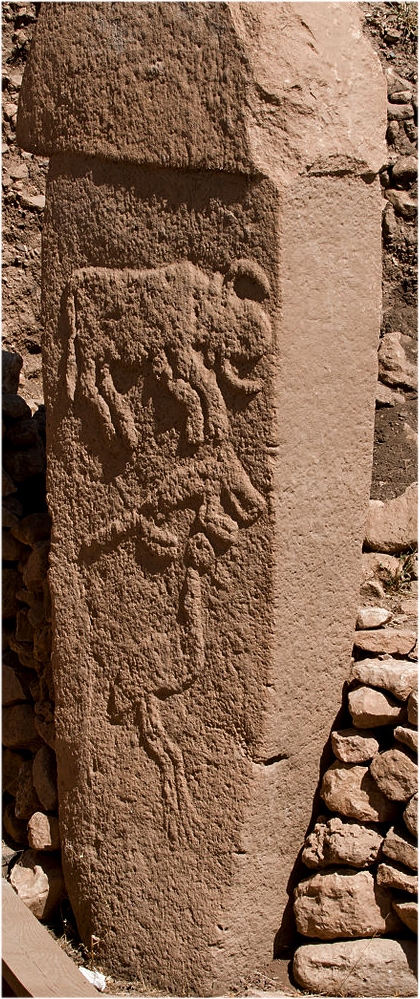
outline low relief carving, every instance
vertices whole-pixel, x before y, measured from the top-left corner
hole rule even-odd
[[[181,748],[167,736],[159,705],[169,697],[181,694],[194,684],[205,668],[205,618],[203,576],[211,579],[217,559],[234,543],[239,533],[262,515],[266,504],[234,450],[226,398],[240,392],[245,403],[263,388],[253,369],[271,347],[271,325],[262,304],[271,291],[263,270],[251,260],[238,260],[226,277],[216,272],[210,277],[188,261],[152,270],[124,271],[90,267],[74,272],[63,296],[67,325],[66,389],[70,406],[87,420],[94,411],[103,431],[104,444],[120,443],[130,457],[126,467],[135,472],[144,443],[141,410],[141,385],[151,377],[161,398],[174,399],[183,414],[181,434],[188,449],[183,456],[170,462],[137,502],[128,499],[128,509],[85,537],[80,557],[91,562],[133,536],[140,539],[146,552],[161,560],[162,568],[176,561],[181,566],[183,580],[178,599],[176,635],[172,635],[172,664],[165,670],[157,663],[155,679],[142,678],[138,692],[131,690],[132,709],[145,751],[160,769],[165,828],[172,842],[194,838],[200,825],[187,785]],[[129,678],[140,674],[133,654],[112,691],[110,715],[122,719],[126,714],[121,708],[130,701]],[[195,513],[186,537],[180,538],[170,522],[173,512],[187,509]]]

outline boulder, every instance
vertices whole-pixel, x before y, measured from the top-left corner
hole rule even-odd
[[[418,770],[417,765],[411,757],[403,748],[394,747],[376,755],[370,765],[370,774],[376,784],[383,794],[391,801],[407,802],[417,790]]]
[[[418,673],[416,664],[409,661],[397,660],[389,656],[376,659],[366,659],[353,663],[350,674],[351,678],[374,687],[378,687],[386,690],[399,700],[406,700],[412,691],[417,687]]]
[[[378,500],[370,500],[365,536],[366,545],[374,551],[396,554],[405,551],[411,547],[416,547],[417,541],[417,514],[418,496],[417,483],[413,483],[400,495],[386,502]]]
[[[359,649],[379,654],[383,653],[403,655],[406,655],[412,651],[416,643],[416,633],[408,629],[387,627],[373,630],[356,631],[354,635],[354,644]]]
[[[355,872],[342,869],[338,871],[322,871],[301,882],[294,891],[294,911],[298,932],[310,937],[329,940],[341,937],[368,937],[390,931],[396,927],[397,921],[391,910],[391,895],[380,886],[376,885],[373,874],[368,871]]]
[[[41,811],[37,811],[31,817],[28,823],[28,839],[30,848],[35,850],[52,851],[57,851],[60,847],[60,840],[58,818],[54,816],[47,815]]]
[[[408,803],[403,813],[403,819],[408,830],[413,836],[417,837],[418,833],[418,793],[415,793]]]
[[[57,772],[56,757],[54,751],[47,745],[43,745],[37,752],[34,758],[32,766],[32,773],[34,785],[40,801],[46,811],[51,812],[55,811],[58,807],[57,786]]]
[[[369,729],[361,731],[355,728],[348,728],[340,731],[333,731],[331,734],[331,743],[334,754],[340,760],[347,763],[360,763],[371,760],[379,750],[379,743],[373,730]]]
[[[348,692],[348,705],[354,726],[363,729],[369,729],[373,726],[379,727],[405,720],[407,712],[406,705],[396,701],[391,695],[367,686],[361,686]]]
[[[395,995],[409,997],[418,995],[416,941],[407,940],[382,939],[377,937],[370,940],[368,947],[365,940],[345,941],[329,943],[303,945],[296,950],[293,962],[293,976],[298,985],[305,990],[318,995],[356,997],[379,997]]]
[[[367,766],[347,764],[337,760],[325,773],[322,782],[320,794],[330,811],[364,822],[381,822],[392,821],[397,813],[396,807],[379,789],[372,777]]]
[[[313,830],[306,839],[302,857],[304,864],[311,868],[322,868],[333,865],[346,865],[363,868],[371,865],[377,860],[383,837],[374,827],[361,824],[355,821],[344,821],[338,817],[328,818],[320,816]]]
[[[46,922],[53,918],[65,891],[61,864],[58,859],[43,852],[29,849],[25,852],[11,870],[10,881],[17,894],[37,918]]]
[[[418,849],[417,844],[414,838],[408,837],[404,831],[391,826],[383,842],[382,847],[383,854],[391,859],[416,871],[418,870]]]
[[[382,863],[378,865],[377,876],[377,881],[378,885],[407,892],[411,894],[417,894],[418,890],[418,878],[417,874],[413,874],[401,865],[401,866],[396,863]]]
[[[417,901],[393,900],[393,908],[400,920],[413,932],[417,934],[418,930],[418,905]]]

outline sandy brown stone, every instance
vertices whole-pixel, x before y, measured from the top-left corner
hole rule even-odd
[[[25,702],[27,698],[18,674],[15,669],[3,664],[2,669],[2,702],[4,706],[12,705],[21,702]]]
[[[417,725],[418,723],[418,691],[416,690],[411,693],[411,694],[408,700],[407,710],[408,720],[410,724]]]
[[[9,530],[2,529],[2,557],[4,561],[10,561],[8,562],[18,561],[24,549],[22,545],[16,539]]]
[[[58,805],[57,790],[57,776],[56,757],[54,752],[49,746],[45,745],[38,750],[34,758],[32,766],[32,774],[34,786],[40,801],[46,811],[55,811]]]
[[[18,391],[20,374],[23,363],[23,359],[17,352],[2,351],[2,389],[4,393],[16,394]]]
[[[378,787],[391,801],[407,802],[417,790],[418,767],[409,754],[403,748],[395,747],[376,755],[370,765],[370,773]]]
[[[47,575],[49,550],[50,546],[49,541],[36,542],[23,570],[23,581],[27,589],[33,593],[42,592],[43,583]]]
[[[39,739],[35,727],[35,717],[33,707],[29,704],[24,703],[3,708],[2,723],[2,741],[4,745],[12,749],[16,749],[33,748],[39,744]]]
[[[12,869],[10,876],[10,881],[17,894],[39,920],[49,922],[57,911],[60,901],[64,894],[64,884],[60,861],[44,852],[30,849],[24,852],[22,856]]]
[[[416,633],[409,629],[388,627],[372,630],[360,631],[356,631],[354,637],[354,643],[357,648],[378,654],[383,653],[405,655],[412,651],[416,643]]]
[[[400,700],[406,700],[412,691],[417,687],[418,673],[416,664],[408,661],[394,659],[391,657],[379,659],[366,659],[353,663],[351,671],[351,679],[356,679],[365,684],[384,689]]]
[[[32,545],[42,541],[48,540],[51,532],[51,519],[49,513],[41,513],[37,512],[29,515],[22,519],[13,530],[14,536],[26,545]]]
[[[2,785],[3,791],[15,796],[19,781],[19,771],[21,766],[25,759],[24,754],[2,747]]]
[[[365,940],[345,941],[329,943],[303,945],[296,950],[293,963],[293,974],[297,984],[312,994],[355,997],[381,997],[393,994],[409,997],[418,995],[416,941],[373,938],[367,948]]]
[[[414,901],[398,900],[393,900],[393,908],[400,919],[411,931],[417,934],[418,930],[418,903]]]
[[[306,839],[302,855],[302,859],[306,866],[313,868],[322,868],[328,866],[341,864],[364,868],[373,864],[377,858],[384,837],[375,828],[360,824],[354,821],[344,821],[338,817],[328,819],[322,816],[318,820],[313,830]]]
[[[417,894],[418,890],[418,878],[417,874],[413,874],[406,868],[395,863],[380,863],[377,872],[377,882],[379,885],[407,892],[411,894]]]
[[[331,732],[331,743],[335,756],[340,760],[347,763],[360,763],[371,760],[377,752],[379,748],[379,743],[376,737],[373,729],[367,729],[363,731],[355,727]]]
[[[394,554],[404,551],[417,544],[417,513],[418,495],[417,484],[413,483],[401,495],[384,503],[379,500],[370,500],[368,518],[366,528],[366,544],[373,550]],[[408,376],[394,374],[394,381]],[[387,334],[388,337],[402,336],[400,334]],[[389,369],[395,371],[395,362],[393,360],[394,367]],[[398,342],[400,351],[402,350],[399,340]]]
[[[58,820],[55,816],[47,815],[40,811],[36,811],[30,818],[28,825],[28,839],[30,848],[35,850],[54,851],[58,850],[60,846],[60,841]]]
[[[408,803],[403,813],[403,818],[408,830],[413,836],[417,837],[418,833],[418,793],[415,793]]]
[[[418,729],[407,725],[405,726],[397,726],[394,730],[394,736],[397,741],[406,745],[412,752],[417,753],[418,751]]]
[[[377,606],[368,606],[359,608],[356,621],[356,629],[367,629],[379,627],[389,622],[392,617],[392,613],[385,608]]]
[[[82,938],[101,935],[103,960],[141,973],[164,991],[225,991],[271,962],[273,939],[281,945],[294,931],[287,907],[289,878],[309,820],[320,757],[338,708],[352,645],[364,516],[370,490],[372,425],[380,315],[380,189],[373,177],[384,157],[384,84],[380,68],[362,33],[355,6],[295,5],[169,4],[106,5],[43,5],[20,97],[19,137],[22,144],[51,156],[44,231],[45,393],[49,419],[49,501],[53,522],[50,580],[54,609],[53,675],[57,694],[57,739],[63,855],[72,903]],[[336,262],[344,258],[351,261],[351,278]],[[170,932],[161,919],[162,910],[170,913]],[[108,932],[110,899],[114,934]]]
[[[356,728],[365,729],[387,725],[405,720],[407,715],[406,705],[395,700],[391,695],[367,686],[362,686],[348,692],[348,704],[353,723]]]
[[[350,872],[342,869],[338,871],[322,871],[301,882],[294,891],[294,910],[298,932],[308,937],[330,940],[342,937],[366,937],[391,931],[396,927],[397,922],[390,911],[392,899],[390,893],[375,884],[375,879],[372,873],[368,871]]]
[[[402,830],[391,827],[383,841],[382,848],[384,855],[414,870],[418,870],[418,848],[415,841],[408,837]]]
[[[342,815],[364,822],[379,821],[377,822],[391,821],[396,815],[396,809],[392,802],[381,792],[372,777],[367,766],[347,764],[337,761],[325,773],[322,782],[320,794],[331,811],[337,811]]]
[[[5,833],[12,841],[20,846],[28,846],[27,825],[27,820],[18,819],[15,814],[14,801],[8,801],[3,810],[3,825]]]

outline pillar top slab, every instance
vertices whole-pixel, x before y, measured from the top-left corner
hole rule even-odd
[[[377,173],[385,160],[383,116],[385,83],[379,62],[363,35],[357,4],[328,2],[230,3],[177,2],[173,3],[43,3],[20,96],[17,142],[24,148],[43,156],[65,153],[164,167],[213,170],[268,176],[281,186],[290,182],[297,173]]]

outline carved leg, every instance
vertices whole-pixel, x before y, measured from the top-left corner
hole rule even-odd
[[[108,408],[114,427],[121,435],[130,449],[135,449],[138,442],[138,436],[128,402],[123,398],[125,397],[116,391],[108,364],[104,363],[100,369],[98,375],[100,393]]]
[[[182,404],[186,411],[186,432],[187,440],[191,443],[197,445],[204,441],[204,420],[199,397],[189,382],[181,378],[175,378],[170,363],[162,350],[155,357],[152,365],[155,376],[166,385],[168,390],[178,402]]]

